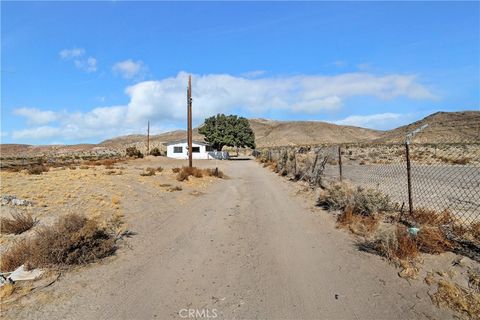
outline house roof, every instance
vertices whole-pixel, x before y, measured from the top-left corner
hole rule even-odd
[[[187,143],[187,139],[180,139],[178,140],[174,140],[166,142],[163,145],[167,146],[170,145],[176,144]],[[208,143],[203,141],[199,141],[193,140],[192,143],[194,144],[207,146],[211,145]]]

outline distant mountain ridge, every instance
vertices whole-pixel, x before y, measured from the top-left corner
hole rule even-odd
[[[412,142],[419,143],[469,143],[480,142],[480,111],[464,111],[460,112],[437,112],[411,124],[387,131],[381,131],[358,127],[339,125],[318,121],[280,121],[264,119],[248,119],[255,134],[257,147],[290,146],[329,143],[369,142],[388,143],[395,143],[404,142],[406,135],[416,129],[428,124],[426,128],[416,135]],[[104,150],[124,151],[127,146],[135,146],[142,151],[146,151],[146,135],[135,134],[108,139],[98,144],[61,145],[53,146],[34,146],[18,144],[6,144],[0,145],[0,150],[3,156],[44,152],[66,153],[70,152]],[[164,149],[163,143],[168,141],[186,138],[186,132],[182,129],[150,136],[150,147]],[[203,136],[198,133],[198,127],[193,130],[193,140],[203,140]]]

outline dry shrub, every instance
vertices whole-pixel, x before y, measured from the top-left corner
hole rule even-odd
[[[48,172],[49,170],[50,169],[46,166],[42,164],[38,164],[40,165],[34,165],[28,168],[27,170],[28,174],[38,175],[43,173],[44,172]]]
[[[337,226],[340,228],[347,228],[353,233],[362,236],[367,236],[373,233],[377,228],[379,223],[379,219],[377,215],[367,216],[358,215],[354,213],[353,208],[347,207],[343,213],[338,216],[337,221]]]
[[[6,298],[10,297],[14,292],[15,291],[15,287],[14,284],[10,283],[7,283],[0,287],[0,301],[2,301]]]
[[[127,147],[126,150],[126,156],[129,157],[138,158],[142,158],[144,157],[142,152],[138,150],[135,146],[131,146],[133,147]]]
[[[475,292],[479,294],[480,294],[480,268],[472,268],[474,269],[470,269],[468,273],[469,278],[468,279],[469,287]]]
[[[476,223],[471,224],[469,228],[469,232],[473,238],[474,239],[480,242],[480,222],[476,222]]]
[[[394,262],[399,263],[404,260],[411,260],[417,257],[419,253],[417,247],[415,240],[411,238],[404,227],[397,226],[395,230],[391,229],[383,230],[375,235],[375,238],[360,244],[359,246],[361,250],[381,255]]]
[[[414,210],[411,216],[411,219],[420,225],[431,225],[436,226],[450,224],[455,220],[451,212],[446,209],[439,213],[434,210],[422,208]]]
[[[469,316],[472,319],[480,319],[480,294],[473,292],[469,292],[456,284],[449,282],[444,279],[440,279],[438,282],[438,290],[431,297],[432,301],[439,307],[446,307]]]
[[[446,238],[442,231],[437,227],[425,227],[421,228],[416,238],[418,249],[422,252],[432,254],[439,254],[452,249],[453,247],[452,243],[448,240]]]
[[[330,211],[337,210],[343,210],[348,207],[352,207],[353,200],[354,194],[354,190],[349,184],[343,183],[336,183],[323,190],[320,191],[320,194],[317,200],[317,205],[325,209]]]
[[[349,184],[344,182],[340,183],[336,183],[321,191],[316,204],[328,210],[344,210],[348,207],[352,208],[354,214],[365,215],[370,215],[391,210],[394,207],[388,196],[374,189],[368,189],[360,187],[354,188]]]
[[[378,190],[372,189],[367,189],[358,187],[354,195],[354,205],[355,213],[365,215],[370,215],[376,213],[383,212],[391,210],[393,206],[388,195],[384,194]]]
[[[157,147],[156,147],[152,149],[149,154],[155,156],[161,156],[161,152],[159,148]]]
[[[168,188],[168,191],[171,192],[177,191],[181,191],[183,190],[182,187],[178,186],[176,186]]]
[[[117,159],[103,159],[99,160],[91,160],[86,162],[85,164],[87,165],[94,166],[98,166],[102,165],[107,166],[112,166],[120,160]]]
[[[197,178],[199,178],[203,177],[203,175],[202,170],[195,167],[182,167],[180,171],[178,173],[176,179],[179,181],[183,181],[188,180],[189,176],[193,176]]]
[[[84,170],[86,169],[88,169],[91,168],[87,165],[83,165],[78,168]]]
[[[222,171],[218,170],[218,168],[212,169],[208,168],[206,169],[202,169],[195,167],[183,167],[181,168],[172,168],[172,172],[177,173],[176,179],[179,181],[183,181],[188,180],[189,176],[193,176],[197,178],[201,178],[204,176],[211,176],[219,178],[224,178],[226,177]]]
[[[90,220],[78,214],[70,214],[60,218],[54,225],[48,227],[44,227],[38,230],[36,236],[30,240],[24,240],[18,243],[5,252],[2,256],[0,267],[1,271],[8,271],[13,270],[23,264],[28,268],[49,267],[82,264],[88,263],[103,258],[116,252],[115,238],[110,234],[94,220]]]
[[[141,176],[151,176],[155,175],[156,169],[149,167],[147,168],[146,168],[144,172],[140,173]]]
[[[213,169],[207,168],[208,169],[203,169],[203,174],[207,176],[211,176],[219,178],[224,178],[226,177],[224,173],[220,170],[217,168]]]
[[[161,172],[164,170],[163,167],[160,166],[156,168],[156,171],[160,173]]]
[[[0,233],[5,234],[20,234],[32,228],[37,222],[37,220],[33,218],[30,214],[16,212],[12,214],[12,219],[4,218],[0,218]]]

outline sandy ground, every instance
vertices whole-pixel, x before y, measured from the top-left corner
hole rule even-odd
[[[2,317],[14,319],[176,319],[188,318],[188,309],[203,310],[204,318],[239,319],[452,319],[451,312],[433,306],[427,293],[428,288],[421,280],[407,281],[397,276],[397,270],[379,257],[356,250],[353,236],[334,228],[334,219],[320,209],[313,207],[312,195],[262,167],[253,161],[238,161],[218,162],[219,167],[230,177],[224,180],[194,179],[184,184],[175,182],[173,176],[166,173],[150,177],[137,177],[141,167],[173,165],[164,163],[165,159],[144,159],[127,164],[122,175],[109,177],[117,179],[110,190],[98,185],[99,190],[118,193],[121,198],[120,206],[129,229],[136,233],[115,256],[89,266],[76,268],[63,274],[54,284],[18,301],[16,305],[2,310]],[[159,185],[166,182],[182,185],[183,191],[165,192]],[[197,166],[212,166],[214,162],[196,162]],[[6,187],[14,191],[13,183]],[[175,162],[174,167],[185,163]]]

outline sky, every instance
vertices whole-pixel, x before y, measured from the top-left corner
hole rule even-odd
[[[157,2],[11,2],[1,1],[1,143],[53,144],[94,143],[120,135],[144,133],[149,120],[154,134],[185,127],[187,75],[193,78],[193,122],[198,126],[207,117],[220,113],[279,120],[314,120],[386,130],[412,122],[437,111],[480,110],[480,2]]]

